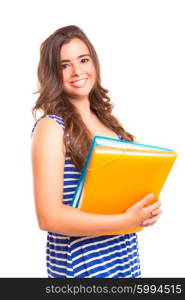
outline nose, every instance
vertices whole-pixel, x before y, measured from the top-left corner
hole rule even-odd
[[[82,70],[80,64],[78,63],[74,63],[72,67],[72,75],[74,76],[78,76],[82,74]]]

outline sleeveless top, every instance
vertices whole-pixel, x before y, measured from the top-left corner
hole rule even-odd
[[[46,258],[46,264],[48,277],[63,278],[110,278],[139,277],[141,276],[140,267],[140,262],[138,250],[138,242],[136,233],[100,236],[96,237],[84,236],[74,237],[47,231]],[[69,205],[72,199],[79,181],[81,173],[76,169],[70,157],[69,153],[67,153],[65,159],[64,171],[63,194],[62,200],[65,205]],[[40,117],[36,122],[32,130],[32,134],[39,120],[44,117],[49,117],[58,123],[61,127],[61,129],[65,130],[64,122],[60,116],[47,114]]]

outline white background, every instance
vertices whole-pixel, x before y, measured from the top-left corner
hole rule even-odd
[[[0,13],[1,27],[0,67],[1,75],[1,149],[1,165],[0,238],[1,242],[0,251],[0,277],[47,277],[45,263],[46,232],[39,230],[36,218],[32,187],[31,158],[31,132],[34,122],[31,111],[37,96],[32,94],[36,89],[37,79],[36,73],[39,56],[40,43],[58,28],[69,25],[76,25],[82,28],[93,44],[98,54],[101,66],[102,80],[102,85],[109,90],[109,94],[115,106],[114,113],[120,120],[126,130],[134,134],[140,142],[175,149],[179,155],[164,187],[161,193],[163,214],[157,224],[138,233],[142,272],[143,277],[185,277],[184,243],[185,211],[184,181],[185,177],[185,137],[184,133],[185,63],[185,1],[146,0],[126,1],[122,0],[90,1],[85,0],[51,1],[9,1],[1,1]]]

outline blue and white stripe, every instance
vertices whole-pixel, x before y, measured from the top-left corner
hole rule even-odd
[[[73,237],[55,233],[48,232],[47,237],[46,256],[48,277],[65,278],[108,278],[141,277],[137,236],[135,233],[118,235],[91,237]],[[70,158],[69,154],[66,154],[65,160],[64,173],[63,202],[64,204],[69,205],[72,199],[80,177],[80,172],[78,172]],[[38,119],[33,128],[32,133],[38,121],[44,117],[49,117],[56,121],[65,130],[63,119],[59,116],[47,114]]]

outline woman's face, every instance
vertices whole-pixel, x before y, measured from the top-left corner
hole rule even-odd
[[[85,43],[81,40],[77,38],[74,38],[62,46],[60,54],[61,60],[61,67],[63,74],[63,79],[64,91],[72,98],[88,98],[88,96],[95,83],[96,77],[96,73],[94,64],[90,55],[90,53]]]

